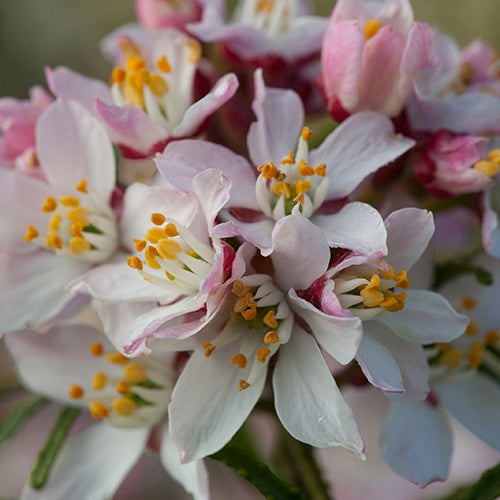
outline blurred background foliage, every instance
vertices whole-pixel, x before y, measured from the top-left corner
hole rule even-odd
[[[99,40],[113,29],[134,20],[134,0],[0,0],[0,96],[9,95],[25,99],[31,85],[44,83],[43,67],[64,65],[88,75],[106,79],[110,71],[108,64],[101,58],[98,47]],[[426,21],[455,37],[462,46],[479,37],[496,47],[500,48],[500,31],[497,26],[500,15],[500,0],[413,0],[416,19]],[[334,4],[334,0],[313,0],[318,13],[328,16]]]

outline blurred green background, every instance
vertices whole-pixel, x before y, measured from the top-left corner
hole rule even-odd
[[[44,83],[43,67],[65,65],[85,74],[106,79],[110,70],[106,62],[101,58],[98,48],[99,40],[113,29],[134,20],[134,0],[0,0],[0,96],[9,95],[24,98],[31,85]],[[454,36],[462,46],[479,36],[496,48],[500,48],[500,33],[498,22],[500,18],[500,0],[413,0],[416,19],[425,21]],[[334,0],[314,0],[318,12],[327,16],[334,5]]]

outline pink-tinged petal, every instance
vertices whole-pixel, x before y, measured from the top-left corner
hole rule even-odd
[[[427,344],[437,342],[449,342],[460,336],[465,330],[469,322],[469,318],[456,312],[447,300],[437,293],[425,290],[408,290],[403,310],[393,313],[384,313],[378,316],[378,319],[399,336],[420,344]]]
[[[452,449],[452,435],[447,423],[439,411],[424,402],[415,403],[392,403],[388,413],[382,425],[379,440],[385,460],[393,469],[397,473],[414,483],[422,487],[434,481],[447,479]]]
[[[163,153],[156,156],[155,161],[160,172],[169,183],[178,188],[190,192],[193,177],[200,172],[209,169],[221,170],[230,181],[233,187],[229,206],[247,207],[252,209],[261,210],[255,197],[255,187],[256,175],[249,163],[245,158],[220,145],[200,140],[187,140],[173,141],[167,145]]]
[[[394,133],[393,123],[385,116],[369,111],[365,111],[351,116],[335,129],[323,142],[320,147],[311,152],[310,156],[311,164],[326,163],[327,167],[327,174],[331,179],[329,191],[327,198],[342,198],[350,194],[366,176],[374,172],[379,168],[394,160],[410,149],[414,144],[413,140]]]
[[[396,272],[403,270],[409,270],[420,257],[426,248],[434,232],[433,214],[429,211],[415,208],[405,208],[392,212],[385,220],[385,224],[387,231],[388,260]]]
[[[46,68],[45,71],[46,80],[51,91],[56,97],[75,100],[85,107],[90,112],[94,113],[94,108],[95,98],[99,99],[107,104],[112,104],[113,102],[109,86],[102,81],[82,75],[68,68],[62,66],[54,69]]]
[[[349,19],[354,19],[362,17],[364,13],[364,0],[338,0],[335,4],[330,20],[331,24],[335,23]]]
[[[500,389],[496,383],[488,377],[477,372],[464,377],[439,381],[433,385],[433,389],[442,405],[463,425],[481,439],[497,450],[500,450],[500,434],[498,430],[498,415],[500,415]]]
[[[84,406],[86,402],[80,402],[69,397],[69,390],[72,384],[77,384],[90,389],[92,374],[102,370],[103,366],[108,363],[100,357],[92,356],[89,350],[89,345],[103,341],[102,334],[90,327],[81,325],[60,325],[54,327],[46,333],[28,330],[13,332],[4,336],[5,344],[16,365],[17,372],[24,386],[34,392],[66,404]]]
[[[258,120],[251,124],[247,138],[247,143],[250,157],[255,166],[268,163],[270,160],[279,165],[280,160],[287,155],[288,151],[295,150],[298,138],[304,122],[304,110],[300,97],[294,91],[270,88],[266,87],[263,78],[261,69],[255,71],[254,75],[255,97],[252,103],[252,108]]]
[[[197,460],[183,464],[180,461],[180,454],[167,429],[165,427],[162,438],[160,450],[160,457],[163,465],[171,477],[181,484],[187,492],[191,494],[195,500],[208,500],[210,496],[208,476],[203,460]]]
[[[404,392],[403,379],[397,363],[389,350],[383,345],[369,335],[365,334],[359,348],[356,358],[365,376],[371,384],[385,392],[400,392]]]
[[[348,111],[354,110],[358,104],[359,86],[359,81],[363,51],[365,44],[365,38],[358,21],[349,20],[331,24],[324,36],[321,56],[322,72],[322,84],[327,100],[329,109],[334,101],[340,101],[341,106]]]
[[[0,226],[2,230],[0,234],[0,249],[12,252],[21,253],[34,251],[37,247],[34,243],[23,241],[27,226],[32,225],[41,231],[47,227],[48,221],[47,214],[40,210],[46,197],[51,194],[49,186],[44,182],[12,170],[0,169]]]
[[[145,449],[149,428],[121,429],[113,427],[101,422],[91,426],[71,436],[65,443],[52,471],[48,481],[41,490],[33,490],[27,485],[23,491],[22,498],[28,500],[75,498],[83,500],[94,500],[100,498],[111,498],[114,494],[128,473],[139,459]]]
[[[50,184],[73,193],[77,184],[83,179],[107,202],[115,185],[115,160],[112,146],[103,125],[88,111],[77,102],[59,99],[44,112],[38,121],[36,130],[37,142],[37,152],[41,166]]]
[[[147,114],[142,109],[129,105],[120,106],[112,105],[108,105],[98,99],[95,101],[95,108],[97,113],[107,127],[113,142],[126,147],[141,154],[146,155],[151,154],[154,146],[167,138],[167,132],[159,125],[151,120]]]
[[[379,212],[368,204],[359,202],[353,202],[347,204],[337,213],[330,215],[316,215],[311,219],[316,225],[322,229],[330,247],[336,247],[343,248],[369,256],[386,255],[387,251],[386,239],[387,235],[383,220]]]
[[[485,251],[489,254],[500,259],[500,227],[498,214],[500,213],[499,200],[500,202],[500,183],[497,182],[493,188],[485,192],[482,196],[482,204],[483,208],[482,219],[482,240]]]
[[[175,137],[185,137],[195,134],[204,121],[206,119],[224,104],[233,96],[237,89],[239,84],[237,77],[233,74],[227,74],[220,78],[210,92],[201,99],[190,106],[185,112],[181,122],[171,130],[171,135]]]
[[[211,454],[223,447],[232,437],[245,421],[261,394],[265,380],[265,374],[259,378],[245,390],[238,391],[238,379],[247,380],[251,369],[250,365],[243,369],[231,364],[231,357],[238,352],[238,346],[232,343],[215,350],[208,359],[203,350],[195,351],[181,374],[173,392],[169,410],[169,418],[170,432],[179,449],[182,462],[188,462]]]
[[[394,117],[399,114],[405,103],[399,100],[392,103],[392,109],[388,106],[390,97],[394,101],[393,91],[394,85],[399,79],[401,61],[406,42],[406,38],[403,34],[389,26],[383,26],[377,33],[366,42],[362,57],[359,90],[359,100],[357,109],[370,109]]]
[[[273,373],[273,388],[277,415],[285,428],[294,438],[317,447],[341,446],[364,458],[364,445],[351,410],[343,398],[314,339],[299,327],[295,327],[289,342],[280,347],[279,357]]]
[[[409,0],[385,0],[381,7],[376,13],[375,17],[380,20],[384,25],[388,24],[395,28],[402,33],[406,35],[410,30],[414,23],[413,9]]]
[[[85,272],[90,267],[87,262],[58,256],[51,252],[39,251],[35,253],[22,255],[0,254],[0,274],[2,278],[0,282],[0,332],[4,332],[26,327],[34,327],[56,316],[72,298],[74,294],[64,291],[67,282]]]
[[[271,257],[275,272],[275,282],[282,290],[287,291],[291,288],[298,290],[304,290],[310,287],[312,283],[326,272],[330,258],[330,249],[322,231],[309,220],[301,216],[292,215],[279,219],[276,223],[272,234],[273,246]]]
[[[237,236],[241,237],[246,241],[258,248],[263,256],[268,256],[272,251],[272,241],[271,237],[274,226],[274,222],[268,218],[260,221],[250,223],[246,223],[236,220],[230,221],[217,225],[212,231],[212,236],[220,238],[227,238]]]
[[[297,293],[292,288],[289,292],[290,305],[294,310],[309,326],[314,336],[323,349],[338,361],[344,365],[350,362],[356,354],[362,338],[362,324],[360,319],[355,317],[338,317],[332,316],[321,311],[305,300],[297,296]]]
[[[395,388],[400,388],[402,383],[405,392],[388,391],[386,394],[391,400],[403,402],[408,401],[420,401],[425,399],[430,392],[429,383],[429,366],[423,348],[418,344],[413,341],[402,338],[393,333],[387,326],[378,321],[368,321],[364,323],[364,333],[380,345],[386,348],[392,358],[396,363],[402,378],[395,382]],[[368,369],[374,369],[374,364],[375,360],[369,359],[370,353],[365,351],[362,362]],[[377,383],[380,382],[380,373],[371,372],[371,375]],[[374,355],[381,354],[377,351]]]

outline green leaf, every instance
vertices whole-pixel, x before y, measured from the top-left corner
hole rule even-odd
[[[438,288],[446,282],[462,274],[473,274],[480,284],[489,286],[493,284],[493,279],[491,273],[482,267],[471,264],[468,259],[461,260],[452,260],[442,263],[436,265],[435,276],[433,287],[434,289]]]
[[[55,461],[65,441],[74,422],[80,413],[81,409],[72,407],[65,407],[60,412],[58,418],[37,458],[36,464],[31,473],[30,478],[30,485],[35,489],[40,489],[45,485],[48,480]]]
[[[13,410],[9,415],[0,422],[0,446],[2,445],[19,430],[22,426],[26,424],[29,419],[44,406],[48,401],[39,396],[38,398],[32,399]]]
[[[271,471],[266,465],[251,458],[242,451],[228,444],[227,446],[210,457],[220,461],[230,467],[239,475],[253,485],[265,498],[275,500],[283,500],[304,499],[298,490],[285,484],[275,475]]]
[[[463,498],[466,500],[494,500],[500,498],[500,462],[496,466],[483,473],[478,482],[474,484]]]

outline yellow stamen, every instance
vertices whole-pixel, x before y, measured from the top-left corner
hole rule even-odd
[[[288,199],[291,197],[290,190],[288,183],[281,181],[279,181],[274,185],[273,190],[274,194],[278,196],[283,195]]]
[[[233,283],[232,292],[239,297],[244,297],[250,290],[250,288],[246,286],[242,280],[238,279]]]
[[[298,169],[300,175],[305,176],[310,176],[314,175],[315,171],[311,166],[304,161],[304,159],[301,159]]]
[[[118,364],[123,364],[129,361],[129,359],[118,352],[113,352],[106,355],[106,359],[109,363]]]
[[[29,242],[38,237],[39,233],[37,229],[34,226],[30,225],[29,225],[26,230],[26,234],[24,236],[24,240],[27,242]]]
[[[265,363],[265,362],[271,351],[267,348],[259,348],[257,352],[257,358],[260,363]]]
[[[89,350],[92,355],[97,357],[102,355],[103,351],[103,344],[99,342],[100,343],[95,343],[90,345],[89,348]]]
[[[125,416],[130,416],[137,408],[137,404],[128,398],[117,398],[112,401],[112,407],[114,411],[120,415]]]
[[[460,364],[462,357],[462,353],[459,348],[451,347],[444,351],[441,355],[439,359],[439,363],[451,369],[456,368]]]
[[[152,91],[157,97],[161,97],[167,93],[169,89],[168,85],[162,77],[158,75],[154,74],[150,74],[148,84]]]
[[[487,155],[487,159],[495,163],[500,164],[500,148],[498,148],[491,150]]]
[[[307,181],[303,181],[303,180],[299,178],[296,183],[295,186],[296,193],[300,194],[302,193],[306,193],[311,190],[312,185],[311,183]]]
[[[368,288],[368,284],[365,288],[360,291],[360,294],[363,299],[363,304],[367,307],[378,307],[385,299],[384,295],[380,291],[373,289]]]
[[[484,340],[487,345],[491,345],[494,346],[499,342],[500,338],[500,332],[497,330],[491,329],[493,330],[490,330],[485,333]]]
[[[238,354],[234,355],[231,361],[232,364],[237,364],[240,369],[244,369],[247,365],[247,360],[245,356],[241,353],[236,353]]]
[[[75,399],[79,399],[83,397],[84,393],[84,391],[82,387],[78,385],[74,384],[70,387],[69,392],[69,394],[70,398]]]
[[[210,357],[213,352],[216,348],[216,346],[210,342],[204,342],[202,345],[205,350],[205,357]]]
[[[301,136],[302,140],[306,141],[310,139],[314,134],[312,130],[308,127],[303,127],[301,132]]]
[[[161,72],[165,73],[169,73],[171,70],[171,66],[168,60],[165,55],[162,55],[157,61],[157,67]]]
[[[266,180],[272,179],[273,178],[277,178],[280,173],[280,172],[273,163],[271,161],[267,164],[258,166],[257,169]]]
[[[72,253],[76,255],[79,255],[86,251],[90,250],[91,247],[89,243],[84,239],[80,237],[72,237],[69,242],[69,248]]]
[[[269,13],[273,11],[274,6],[273,2],[270,0],[261,0],[257,3],[256,8],[258,12],[261,12]]]
[[[117,393],[124,395],[128,394],[130,391],[130,385],[127,381],[123,380],[121,380],[117,383],[116,388]]]
[[[136,256],[129,256],[126,261],[129,267],[133,268],[134,269],[142,270],[143,269],[143,265],[141,260]]]
[[[147,373],[142,365],[138,363],[130,363],[124,367],[123,372],[124,376],[129,380],[134,383],[142,382],[148,379]]]
[[[132,56],[127,59],[127,70],[133,73],[137,72],[142,69],[146,68],[146,64],[145,60],[139,57],[133,56]]]
[[[476,322],[472,319],[471,319],[465,331],[465,334],[469,336],[471,336],[477,334],[479,330],[479,328]]]
[[[161,267],[160,263],[155,259],[157,258],[152,258],[150,259],[146,258],[146,264],[151,268],[157,270],[161,269]]]
[[[470,346],[468,353],[468,364],[471,369],[475,369],[479,367],[483,361],[483,348],[484,346],[482,342],[476,342]]]
[[[269,310],[266,314],[263,319],[263,323],[271,328],[277,328],[278,324],[278,322],[275,318],[275,314],[274,310]]]
[[[87,183],[86,179],[81,179],[77,185],[76,186],[76,190],[83,193],[87,193]]]
[[[499,173],[500,169],[500,165],[491,161],[487,161],[484,160],[477,162],[474,166],[475,169],[479,171],[485,175],[489,177],[493,177]]]
[[[249,308],[241,312],[241,314],[245,320],[249,321],[254,319],[256,317],[257,313],[257,308],[255,307],[249,307]]]
[[[160,226],[164,223],[166,219],[164,215],[160,213],[153,213],[150,218],[151,222],[155,225]]]
[[[94,402],[89,403],[88,408],[91,414],[92,418],[96,419],[100,419],[105,418],[109,416],[109,411],[107,407],[102,403],[97,401],[92,401]]]
[[[402,288],[407,289],[410,285],[410,283],[407,277],[407,274],[405,270],[401,270],[400,272],[395,275],[393,279],[396,283],[396,286]]]
[[[44,203],[40,209],[44,212],[50,212],[54,211],[57,207],[57,203],[55,199],[51,196],[47,196]]]
[[[379,31],[382,26],[382,22],[380,20],[376,19],[370,19],[365,23],[364,28],[364,33],[365,37],[367,40],[373,37]]]
[[[249,383],[242,379],[241,378],[238,382],[238,388],[240,392],[248,388],[250,385]]]
[[[394,298],[396,302],[384,307],[389,312],[396,312],[401,310],[405,307],[406,292],[400,292],[402,293],[392,295],[394,296],[391,297]]]
[[[70,221],[71,222],[78,225],[83,228],[84,226],[88,225],[87,212],[84,208],[80,207],[76,207],[74,208],[73,208],[68,212],[67,217]]]
[[[173,223],[169,223],[164,227],[164,231],[167,236],[170,237],[178,236],[179,235],[177,227]]]
[[[126,75],[126,70],[120,67],[115,67],[112,72],[111,77],[111,82],[114,83],[121,84],[125,81]]]
[[[280,163],[284,165],[285,164],[293,164],[295,163],[295,159],[291,150],[289,150],[286,157],[283,158]]]
[[[123,89],[122,89],[125,100],[130,104],[137,107],[144,109],[145,103],[144,105],[144,100],[142,92],[142,89],[137,89],[135,85],[133,80],[128,79],[123,85]]]
[[[466,296],[462,300],[462,305],[465,309],[470,310],[474,309],[477,304],[477,302],[474,298]]]
[[[326,175],[326,164],[322,163],[321,163],[315,166],[315,172],[318,176],[325,177]]]
[[[279,337],[277,333],[274,331],[270,331],[266,333],[264,337],[264,343],[267,344],[277,343],[279,341]]]
[[[178,253],[182,252],[182,248],[178,242],[174,240],[168,239],[162,239],[158,241],[157,246],[159,252],[162,257],[171,260],[177,259]]]
[[[135,244],[135,247],[136,251],[141,252],[146,248],[147,244],[148,243],[144,240],[134,239],[136,238],[134,238],[133,240]]]
[[[63,245],[63,241],[61,237],[60,236],[56,234],[51,232],[46,234],[46,246],[50,248],[53,248],[62,249]]]
[[[107,383],[107,377],[104,373],[100,372],[96,373],[95,372],[92,383],[92,388],[95,390],[99,390],[105,387]]]
[[[188,49],[188,59],[187,57],[188,62],[193,64],[197,63],[201,56],[201,46],[199,42],[197,40],[193,39],[188,39],[184,42]]]
[[[153,244],[159,243],[158,242],[158,241],[165,238],[166,234],[165,230],[163,228],[157,227],[153,227],[149,229],[148,229],[144,236],[145,239],[149,242]]]
[[[63,195],[65,196],[60,196],[60,201],[63,206],[70,207],[78,207],[80,203],[79,199],[77,197],[70,195]]]

